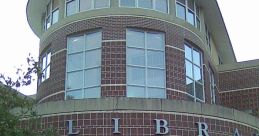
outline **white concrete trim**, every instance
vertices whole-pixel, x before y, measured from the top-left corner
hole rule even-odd
[[[178,48],[174,46],[169,45],[165,45],[166,47],[175,49],[180,51],[185,52],[183,49]]]
[[[257,69],[259,68],[258,66],[253,66],[255,67],[243,68],[239,68],[235,69],[235,68],[232,70],[219,70],[219,74],[222,73],[235,72],[243,70]],[[220,68],[219,67],[219,69],[220,69]]]
[[[65,115],[78,114],[82,114],[99,113],[153,113],[164,114],[168,114],[181,115],[188,116],[208,118],[218,120],[225,121],[229,122],[234,123],[245,126],[255,129],[259,131],[259,129],[255,127],[245,123],[239,122],[234,120],[228,119],[212,116],[200,114],[187,113],[177,112],[173,112],[157,111],[141,111],[137,110],[139,111],[131,110],[116,110],[114,111],[91,111],[77,112],[73,112],[61,113],[55,114],[43,115],[40,117],[45,117],[58,116]],[[26,120],[26,118],[22,118],[24,119],[20,119],[22,120]]]
[[[249,88],[245,88],[233,90],[224,91],[218,92],[221,93],[228,93],[241,91],[245,91],[253,89],[259,89],[259,87],[253,87]]]
[[[105,87],[114,86],[126,86],[126,84],[102,84],[101,87]]]
[[[183,91],[178,90],[170,88],[165,88],[168,90],[181,93],[183,94],[187,94],[188,96],[188,93]]]
[[[53,56],[60,53],[64,51],[67,51],[67,48],[63,48],[65,49],[62,49],[52,54],[51,56]]]
[[[126,40],[124,39],[121,39],[117,40],[102,40],[102,42],[126,42]]]
[[[46,99],[53,96],[64,92],[65,93],[64,89],[63,91],[60,91],[52,94],[45,97],[38,101],[40,102],[37,103],[40,103]]]

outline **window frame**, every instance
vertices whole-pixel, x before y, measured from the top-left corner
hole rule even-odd
[[[144,47],[142,47],[128,46],[126,41],[126,88],[127,94],[126,92],[126,97],[130,97],[128,95],[128,87],[143,87],[145,91],[145,96],[143,97],[136,96],[132,98],[152,98],[166,99],[166,70],[165,51],[165,34],[162,32],[150,31],[138,30],[140,29],[127,28],[126,33],[126,35],[129,31],[138,32],[144,33],[144,43],[145,43]],[[144,84],[138,85],[140,84],[132,84],[128,82],[128,79],[129,67],[134,68],[143,68],[145,71],[145,79]],[[129,50],[127,49],[139,49],[143,51],[144,51],[144,56],[145,64],[143,65],[136,65],[128,64],[128,52]],[[155,86],[149,86],[148,83],[148,70],[163,70],[163,75],[164,85],[163,87]],[[162,50],[149,48],[147,46],[147,35],[148,33],[155,34],[163,34],[164,45]],[[162,52],[163,54],[163,58],[164,64],[163,68],[157,67],[148,66],[148,51],[153,51]],[[150,95],[148,93],[148,88],[159,89],[163,89],[164,91],[164,95],[162,98],[160,97],[150,97]]]
[[[45,81],[50,78],[51,74],[50,76],[51,61],[51,59],[52,55],[50,50],[47,50],[45,53],[44,52],[40,58],[40,61],[41,75],[38,79],[39,80],[38,83],[39,85]],[[48,56],[50,55],[50,60],[48,60]],[[44,64],[42,63],[45,63],[45,67],[43,69]],[[45,62],[44,59],[44,58],[46,58]],[[48,71],[49,68],[49,73],[47,73]],[[48,76],[45,75],[49,74],[48,75]]]
[[[56,23],[58,23],[59,19],[59,14],[60,4],[55,8],[53,10],[53,6],[54,0],[49,0],[49,1],[45,9],[44,16],[43,27],[44,31],[47,31],[50,27]],[[58,11],[58,15],[57,22],[54,22],[53,24],[53,13],[55,12]],[[48,26],[48,22],[47,21],[49,17],[50,23],[49,21],[50,26]],[[48,5],[50,9],[49,10],[48,12]]]
[[[186,58],[186,54],[185,55],[185,75],[186,73],[185,79],[186,77],[185,81],[186,81],[185,83],[187,87],[187,81],[186,79],[192,80],[193,84],[193,95],[188,93],[186,89],[186,93],[189,97],[193,98],[195,102],[205,102],[205,97],[206,99],[205,95],[204,84],[205,80],[204,82],[203,64],[203,53],[197,48],[186,42],[185,41],[184,46],[186,49],[186,46],[191,49],[191,54],[192,60],[188,60],[190,59]],[[195,87],[197,82],[199,84],[202,85],[203,100],[199,99],[196,94],[197,94],[196,87]],[[194,68],[195,66],[200,68],[201,76],[200,74],[202,82],[198,82],[195,79]],[[193,51],[195,51],[199,53],[200,55],[200,66],[199,66],[193,61],[194,59],[193,55]],[[187,61],[192,64],[192,77],[187,76],[186,71],[187,67],[186,65],[186,61]],[[185,53],[186,53],[186,51],[185,49]]]
[[[100,9],[109,8],[111,7],[111,0],[108,0],[108,7],[104,7],[98,8],[95,7],[95,1],[97,0],[91,0],[91,8],[87,10],[82,10],[81,12],[80,7],[80,0],[66,0],[65,3],[65,12],[64,16],[66,17],[79,13],[87,11]],[[76,3],[76,12],[74,14],[68,15],[67,14],[67,3],[72,2],[70,1],[75,1]]]
[[[175,12],[176,10],[175,14],[177,15],[174,15],[178,18],[182,19],[182,18],[178,16],[177,7],[178,4],[184,7],[185,7],[185,19],[182,20],[184,20],[188,23],[200,30],[201,30],[200,27],[201,29],[200,14],[200,9],[194,0],[193,0],[194,4],[194,9],[193,11],[190,7],[189,9],[188,0],[184,0],[185,2],[185,4],[182,3],[177,0],[175,0]],[[189,10],[193,13],[194,16],[193,20],[194,24],[193,24],[188,21],[187,22],[187,18],[189,11]],[[199,21],[199,25],[198,26],[197,20]],[[199,11],[196,10],[198,9]]]
[[[134,0],[135,2],[135,3],[134,7],[129,6],[125,6],[121,5],[121,0],[119,0],[119,7],[122,8],[137,8],[151,10],[157,11],[162,13],[169,14],[169,9],[170,11],[169,4],[169,0],[166,0],[167,6],[167,12],[162,12],[164,11],[158,10],[156,8],[156,0],[152,0],[152,8],[147,8],[139,7],[139,0]]]
[[[67,98],[67,93],[81,91],[81,98],[79,99],[97,98],[101,98],[101,66],[102,48],[102,31],[100,30],[97,30],[88,32],[82,34],[74,35],[67,37],[67,48],[66,61],[67,61],[66,66],[66,70],[65,89],[65,100],[71,100]],[[90,86],[85,85],[85,75],[87,70],[91,70],[93,69],[99,69],[100,71],[99,75],[98,75],[100,80],[98,85]],[[82,87],[75,88],[71,89],[69,89],[68,84],[68,76],[70,73],[74,73],[77,72],[82,72],[83,78],[82,84],[83,83]],[[81,69],[73,70],[68,70],[68,68],[69,62],[68,64],[69,55],[78,54],[80,53],[83,53],[83,57],[82,61],[83,65]],[[86,62],[85,64],[86,58],[85,60],[87,53],[88,53],[92,51],[97,51],[99,50],[100,52],[100,60],[100,65],[91,67],[86,67]],[[84,46],[83,50],[70,53],[69,52],[69,39],[79,37],[80,37],[83,36]],[[87,37],[91,34],[97,34],[99,33],[101,34],[100,45],[99,47],[88,49],[86,47]],[[99,88],[99,92],[100,92],[98,97],[85,97],[85,93],[86,89],[90,89],[93,88]],[[76,97],[75,99],[77,99]]]
[[[210,89],[211,103],[212,104],[216,104],[216,88],[215,75],[211,67],[209,67],[209,75]]]

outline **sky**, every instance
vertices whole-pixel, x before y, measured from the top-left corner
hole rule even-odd
[[[1,2],[0,7],[1,18],[0,25],[0,65],[0,73],[4,74],[13,78],[14,80],[17,76],[15,74],[17,68],[24,67],[26,66],[26,59],[30,53],[33,57],[37,59],[39,52],[39,40],[32,31],[29,26],[27,22],[26,15],[26,8],[27,0],[6,0]],[[242,0],[218,0],[219,5],[222,12],[225,23],[229,34],[236,57],[238,61],[245,61],[255,59],[259,59],[259,45],[257,41],[259,29],[259,25],[258,10],[259,0],[246,0],[245,2]],[[33,82],[32,86],[19,88],[19,91],[27,95],[31,95],[36,93],[36,82]]]

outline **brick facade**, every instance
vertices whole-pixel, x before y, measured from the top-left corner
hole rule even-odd
[[[203,42],[193,33],[188,30],[173,24],[159,20],[140,17],[117,16],[115,17],[103,17],[79,21],[68,25],[51,34],[46,40],[41,42],[41,49],[43,54],[45,50],[50,49],[54,55],[52,57],[50,78],[39,86],[37,96],[37,101],[43,102],[50,101],[64,100],[64,97],[49,97],[49,96],[65,90],[66,52],[66,38],[70,35],[81,33],[97,29],[101,29],[103,34],[102,55],[102,87],[101,91],[102,97],[126,97],[126,46],[125,48],[126,32],[126,28],[135,28],[147,31],[157,31],[165,33],[166,51],[166,76],[167,98],[170,99],[174,99],[185,100],[187,96],[182,92],[185,92],[185,78],[184,47],[184,42],[188,41],[196,46],[202,46]],[[210,91],[207,86],[208,81],[205,81],[205,90],[206,102],[210,103]],[[204,58],[204,64],[209,64],[208,60]],[[208,79],[207,74],[204,74],[206,80]],[[178,91],[171,91],[176,90]]]
[[[74,129],[80,131],[80,136],[115,136],[113,135],[122,136],[154,136],[156,131],[155,123],[154,119],[165,119],[168,123],[169,133],[164,136],[172,135],[183,136],[194,136],[198,135],[198,128],[196,122],[207,122],[209,135],[214,136],[230,136],[234,135],[235,129],[238,129],[240,135],[245,136],[252,136],[257,133],[256,129],[237,122],[220,118],[213,118],[199,115],[187,114],[181,114],[146,112],[114,112],[98,112],[71,114],[60,115],[56,115],[45,117],[40,118],[40,129],[55,128],[59,135],[60,136],[67,136],[68,131],[67,126],[66,120],[74,120]],[[112,118],[120,118],[119,123],[119,130],[122,134],[113,134],[114,122],[113,124]],[[26,127],[26,121],[22,121],[23,127]]]
[[[259,109],[259,68],[251,68],[249,69],[243,69],[232,71],[223,72],[219,74],[220,94],[220,103],[225,106],[241,110],[252,110],[253,113]]]

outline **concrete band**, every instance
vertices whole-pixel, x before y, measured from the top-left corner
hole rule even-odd
[[[44,116],[49,116],[65,114],[83,113],[98,112],[140,112],[150,112],[155,113],[157,112],[167,114],[183,114],[197,116],[202,116],[215,119],[222,120],[228,120],[228,121],[251,127],[255,129],[259,130],[259,119],[255,117],[240,111],[234,109],[226,108],[221,106],[197,103],[186,101],[170,100],[162,99],[147,99],[125,98],[106,98],[104,99],[94,99],[76,100],[49,102],[37,105],[37,111],[39,115]]]

